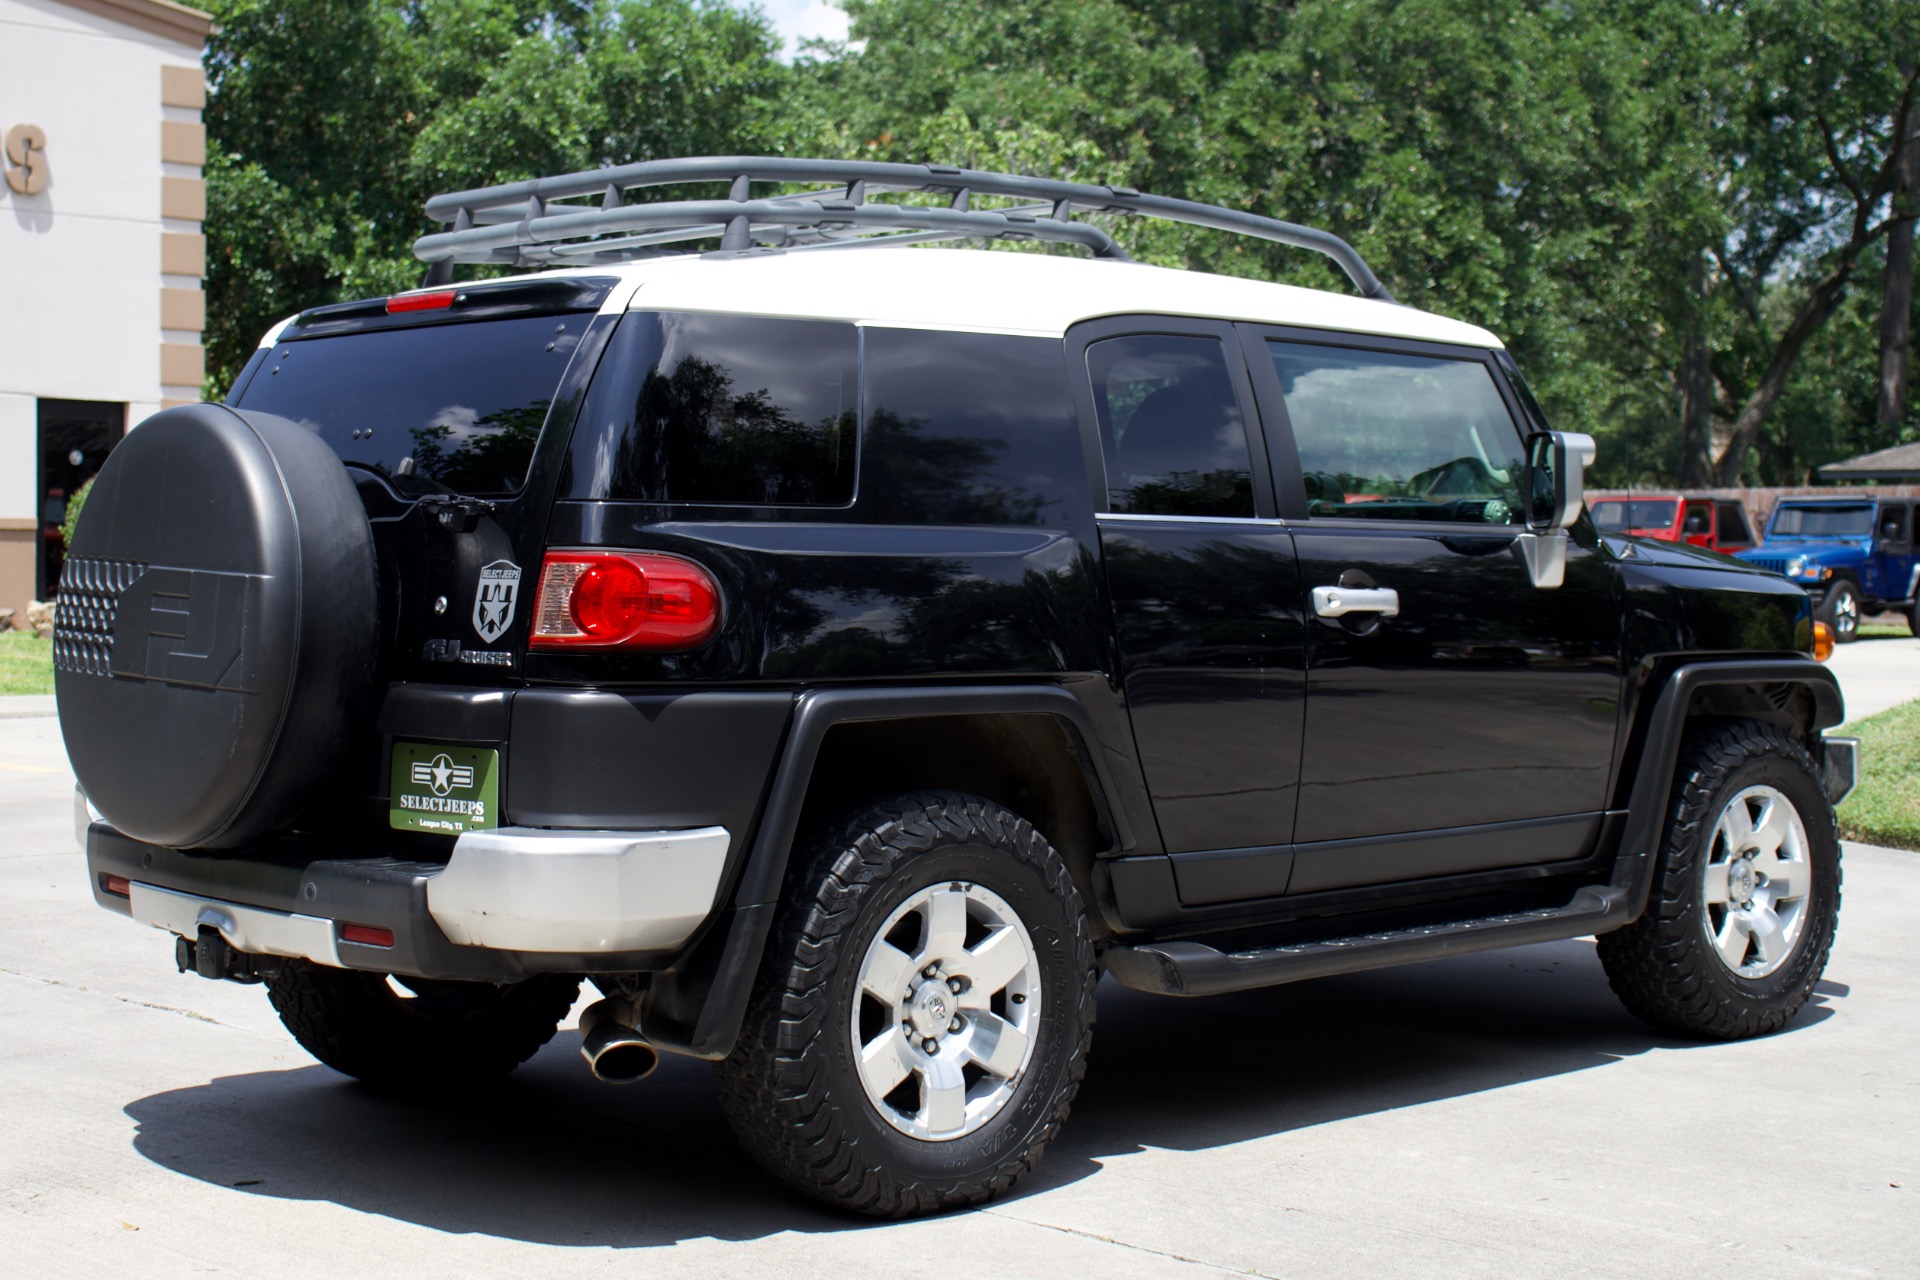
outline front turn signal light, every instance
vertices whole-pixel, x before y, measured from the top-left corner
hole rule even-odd
[[[1834,652],[1835,644],[1834,632],[1826,622],[1816,620],[1813,624],[1813,640],[1812,655],[1817,661],[1826,662]]]

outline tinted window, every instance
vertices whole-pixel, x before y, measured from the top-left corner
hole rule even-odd
[[[1066,524],[1075,509],[1086,509],[1090,496],[1061,343],[1051,339],[869,328],[863,337],[866,419],[861,458],[860,510],[872,519],[897,523]]]
[[[1782,505],[1776,509],[1769,530],[1769,537],[1813,539],[1832,538],[1859,538],[1867,536],[1874,528],[1874,508],[1868,505]]]
[[[1275,342],[1269,346],[1305,478],[1310,515],[1506,524],[1521,519],[1519,483],[1523,469],[1520,437],[1486,367],[1478,362]]]
[[[590,389],[571,448],[571,474],[564,491],[578,497],[709,504],[842,505],[853,499],[856,451],[857,333],[849,324],[686,313],[632,313],[621,320]]]
[[[591,316],[552,315],[343,334],[281,343],[247,385],[236,407],[284,416],[315,430],[342,458],[374,467],[408,489],[408,476],[467,493],[511,493],[523,482],[538,434],[567,363]]]
[[[1639,529],[1650,528],[1665,529],[1671,527],[1677,511],[1677,503],[1673,501],[1645,500],[1597,500],[1590,506],[1596,523],[1600,528],[1615,529]]]
[[[1710,506],[1706,502],[1688,503],[1682,533],[1688,535],[1705,535],[1712,533],[1712,518]]]
[[[1115,512],[1237,517],[1254,515],[1249,448],[1245,428],[1220,340],[1201,336],[1145,335],[1102,340],[1089,346],[1087,356],[1106,462],[1109,506]]]
[[[1750,528],[1742,505],[1735,501],[1721,501],[1716,504],[1719,519],[1718,540],[1724,546],[1746,545],[1751,543]]]
[[[1906,507],[1897,505],[1882,507],[1877,537],[1886,542],[1902,544],[1906,543]]]

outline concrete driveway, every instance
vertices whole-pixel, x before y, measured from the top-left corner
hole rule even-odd
[[[1920,697],[1920,640],[1910,636],[1863,639],[1837,647],[1829,664],[1841,680],[1848,719],[1856,719]]]
[[[703,1065],[672,1060],[647,1083],[620,1090],[590,1080],[568,1030],[508,1083],[479,1097],[411,1107],[372,1094],[309,1060],[278,1026],[260,990],[174,974],[169,939],[93,907],[68,825],[70,782],[53,719],[29,716],[0,725],[0,1139],[0,1229],[8,1273],[24,1276],[462,1277],[595,1276],[1545,1276],[1915,1276],[1920,1264],[1920,1007],[1910,926],[1920,914],[1920,856],[1850,846],[1841,941],[1815,1001],[1786,1033],[1744,1044],[1693,1045],[1651,1035],[1612,999],[1588,941],[1554,944],[1203,1001],[1171,1002],[1104,987],[1091,1076],[1063,1137],[1014,1197],[981,1211],[911,1224],[873,1224],[826,1214],[770,1186],[731,1142]]]

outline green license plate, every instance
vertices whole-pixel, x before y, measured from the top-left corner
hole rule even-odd
[[[454,835],[498,826],[498,752],[493,750],[397,741],[392,749],[390,827]]]

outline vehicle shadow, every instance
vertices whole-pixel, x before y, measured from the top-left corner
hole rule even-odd
[[[619,1091],[589,1078],[569,1030],[512,1078],[483,1092],[427,1103],[383,1097],[318,1066],[231,1076],[138,1099],[125,1107],[140,1155],[184,1176],[269,1197],[324,1201],[446,1232],[482,1234],[551,1245],[636,1248],[694,1239],[749,1240],[781,1232],[850,1231],[877,1226],[810,1206],[761,1175],[736,1145],[720,1112],[706,1065],[672,1058],[642,1085]],[[1697,1046],[1656,1036],[1624,1012],[1609,991],[1589,941],[1547,944],[1204,1000],[1174,1001],[1103,985],[1093,1061],[1073,1117],[1043,1163],[1015,1194],[1031,1195],[1090,1176],[1107,1158],[1147,1148],[1198,1151],[1334,1121],[1590,1069],[1654,1049],[1738,1053],[1739,1045]],[[1846,987],[1826,982],[1788,1031],[1801,1031],[1825,1019]]]

